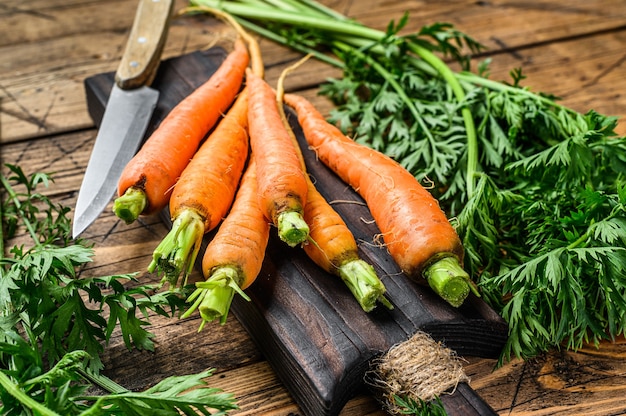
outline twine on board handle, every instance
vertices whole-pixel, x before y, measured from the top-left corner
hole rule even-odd
[[[469,378],[464,372],[461,360],[454,351],[433,339],[426,333],[419,331],[408,340],[393,346],[385,353],[372,362],[372,369],[366,373],[365,382],[376,391],[386,411],[393,415],[403,415],[402,408],[396,404],[395,397],[405,397],[418,402],[429,402],[448,392],[453,392],[459,383],[469,382]]]

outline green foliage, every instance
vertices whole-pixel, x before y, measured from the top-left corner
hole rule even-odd
[[[406,41],[410,39],[422,45],[430,45],[428,49],[455,55],[459,53],[453,45],[469,43],[472,49],[479,49],[477,44],[460,35],[447,24],[436,24],[423,28],[417,35],[404,38],[395,37],[395,31],[403,26],[390,26],[386,36],[378,45],[370,44],[367,51],[376,51],[378,46],[385,51],[376,55],[376,62],[386,71],[382,74],[353,49],[337,54],[344,62],[344,76],[340,79],[331,79],[320,87],[320,94],[327,96],[336,104],[330,115],[329,121],[337,124],[348,135],[357,141],[391,156],[422,179],[427,177],[440,182],[458,172],[465,153],[466,134],[460,109],[465,103],[455,103],[452,92],[443,79],[433,76],[433,70],[408,53]],[[389,76],[393,76],[400,88],[411,100],[408,105],[389,81]],[[438,39],[438,44],[427,43],[423,37]]]
[[[154,347],[147,317],[150,312],[169,317],[185,307],[185,294],[170,292],[152,294],[158,286],[138,284],[134,274],[94,277],[79,277],[76,271],[93,259],[93,249],[80,240],[72,240],[67,208],[56,204],[37,190],[41,186],[47,186],[52,180],[48,174],[36,173],[28,177],[17,165],[7,165],[10,175],[1,177],[3,199],[1,205],[3,254],[0,260],[0,414],[82,415],[93,414],[126,415],[159,415],[198,414],[192,407],[207,415],[210,409],[225,410],[234,408],[232,397],[207,388],[201,379],[211,372],[175,379],[168,379],[146,392],[132,394],[117,386],[113,395],[97,397],[82,397],[89,386],[87,379],[101,385],[115,385],[99,373],[103,366],[100,357],[114,330],[118,327],[127,348],[150,350]],[[7,251],[4,244],[11,238],[30,239],[32,246],[16,245]],[[182,388],[201,387],[192,393],[183,393]]]
[[[395,395],[393,405],[395,411],[401,414],[406,415],[429,416],[446,416],[447,413],[440,398],[437,398],[431,401],[425,401],[421,399],[417,400],[407,397],[402,397]]]
[[[58,243],[68,245],[71,239],[69,231],[70,221],[66,214],[70,211],[69,207],[65,207],[55,204],[46,196],[37,191],[38,186],[48,187],[52,179],[48,173],[35,173],[28,178],[18,165],[5,164],[11,174],[3,180],[18,184],[14,189],[5,189],[3,191],[13,193],[2,204],[2,230],[3,240],[13,238],[18,230],[19,224],[27,223],[34,228],[29,231],[32,237],[37,236],[37,242],[44,244]],[[25,201],[23,205],[20,200]]]
[[[510,324],[510,337],[502,356],[529,357],[552,347],[578,348],[584,342],[616,337],[624,333],[626,259],[624,255],[626,226],[624,187],[626,167],[626,138],[615,136],[616,119],[591,110],[583,115],[560,104],[554,95],[534,92],[523,86],[525,76],[521,68],[512,69],[509,82],[489,79],[489,61],[478,62],[475,73],[470,68],[471,54],[481,49],[480,44],[447,23],[436,23],[405,35],[408,19],[406,14],[380,32],[340,15],[317,8],[314,0],[289,1],[289,8],[298,10],[288,18],[279,19],[268,12],[256,17],[255,10],[282,12],[281,3],[252,0],[225,3],[208,0],[194,0],[205,5],[228,10],[243,21],[268,22],[290,40],[286,45],[311,54],[342,69],[343,76],[320,85],[319,92],[336,104],[328,119],[339,126],[347,135],[396,159],[418,179],[431,183],[430,188],[450,217],[465,245],[465,267],[479,284],[483,296]],[[283,38],[261,31],[263,35],[281,43]],[[300,37],[306,37],[306,44],[299,42]]]
[[[153,416],[170,415],[175,416],[182,415],[224,415],[226,410],[237,409],[233,402],[233,396],[228,393],[224,393],[217,389],[209,388],[204,379],[212,375],[213,370],[208,370],[198,374],[189,376],[176,376],[168,377],[144,392],[127,392],[103,396],[86,396],[81,399],[96,402],[89,410],[88,415]],[[216,408],[220,412],[213,412]]]

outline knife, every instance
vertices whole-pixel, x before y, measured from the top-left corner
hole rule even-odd
[[[79,192],[74,215],[72,237],[77,238],[99,216],[111,199],[117,187],[117,183],[125,166],[136,153],[142,141],[159,96],[158,91],[149,87],[156,74],[169,26],[174,0],[140,0],[125,50],[115,76],[115,80]]]

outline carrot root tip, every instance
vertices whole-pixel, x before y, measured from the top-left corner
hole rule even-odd
[[[115,199],[112,210],[117,217],[123,220],[126,224],[130,224],[135,221],[146,208],[148,202],[147,197],[144,191],[138,188],[130,187],[125,192],[123,195]]]
[[[197,308],[203,321],[201,325],[219,319],[221,326],[225,324],[233,297],[237,293],[249,301],[250,299],[243,291],[240,287],[241,278],[239,273],[236,268],[229,266],[222,266],[214,271],[209,279],[205,281],[196,283],[197,290],[188,298],[188,302],[195,301],[189,309],[183,316],[188,316]]]
[[[340,266],[338,270],[340,276],[365,312],[369,312],[374,309],[379,302],[389,309],[393,309],[392,304],[384,296],[386,289],[378,277],[373,267],[361,259],[357,259],[346,263]]]
[[[185,285],[187,276],[191,273],[198,253],[200,248],[205,229],[204,225],[204,221],[194,210],[183,210],[174,220],[171,229],[154,251],[152,260],[148,268],[149,273],[156,270],[164,275],[162,283],[169,282],[171,288],[176,287],[180,276],[184,274]]]
[[[309,227],[299,212],[289,211],[278,214],[277,221],[278,234],[281,240],[288,244],[291,248],[306,242],[309,237]]]
[[[448,256],[440,259],[432,264],[424,271],[424,275],[430,286],[437,294],[451,305],[455,307],[461,306],[469,294],[472,287],[470,277],[460,265],[458,259],[452,256]]]

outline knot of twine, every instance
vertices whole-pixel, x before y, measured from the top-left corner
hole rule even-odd
[[[420,331],[406,341],[395,345],[384,354],[373,361],[372,369],[365,375],[365,381],[379,393],[382,403],[390,414],[403,414],[401,409],[395,405],[395,396],[408,398],[417,402],[421,401],[428,402],[449,391],[453,391],[460,382],[470,382],[464,371],[461,361],[454,351],[450,350],[434,340],[427,334]]]

